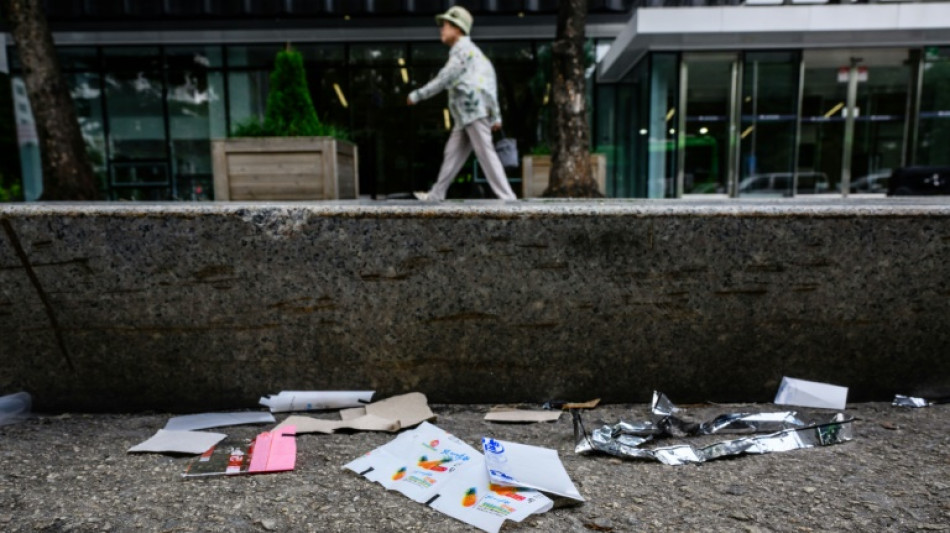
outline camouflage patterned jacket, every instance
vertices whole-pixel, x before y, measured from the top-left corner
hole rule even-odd
[[[487,117],[492,124],[501,123],[501,115],[497,97],[497,86],[495,70],[487,58],[468,36],[462,36],[451,48],[448,61],[433,80],[424,86],[412,92],[409,97],[413,104],[432,97],[444,90],[448,91],[448,105],[454,124],[454,129],[459,129],[479,119]]]

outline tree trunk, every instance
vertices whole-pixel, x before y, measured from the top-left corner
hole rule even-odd
[[[39,0],[3,0],[22,66],[25,84],[35,120],[42,161],[43,189],[42,200],[97,200],[98,196],[93,172],[88,158],[71,96],[60,70],[48,25]]]
[[[587,11],[587,0],[559,0],[556,38],[552,48],[553,75],[552,92],[552,109],[554,124],[552,155],[552,166],[549,185],[543,196],[550,197],[602,197],[593,176],[590,161],[590,133],[586,104],[585,58],[584,48]]]

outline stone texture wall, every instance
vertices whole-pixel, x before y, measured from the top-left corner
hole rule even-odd
[[[950,394],[950,203],[897,200],[872,202],[669,202],[375,204],[61,205],[0,205],[0,393],[28,390],[40,409],[129,411],[143,409],[197,410],[254,406],[259,396],[281,390],[375,388],[383,395],[418,389],[435,402],[507,402],[602,398],[609,402],[646,401],[655,388],[679,401],[770,401],[783,374],[850,386],[853,400],[888,399],[895,393]]]

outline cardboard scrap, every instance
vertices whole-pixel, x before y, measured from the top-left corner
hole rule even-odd
[[[498,440],[486,437],[482,439],[482,444],[489,476],[492,482],[501,485],[533,489],[548,495],[560,496],[583,502],[584,499],[574,485],[555,450],[534,446]]]
[[[262,433],[252,440],[229,438],[207,450],[190,464],[182,477],[186,478],[278,472],[293,470],[295,466],[296,454],[295,427],[287,426],[277,430]]]
[[[435,416],[428,405],[426,396],[418,391],[406,394],[394,396],[381,401],[371,403],[365,406],[366,414],[399,421],[400,428],[407,428],[415,426],[425,421],[435,420]]]
[[[169,419],[164,429],[169,430],[185,431],[227,426],[275,422],[273,415],[266,412],[235,412],[231,413],[209,413],[197,414],[174,417]]]
[[[370,402],[375,391],[283,391],[278,394],[260,398],[260,404],[269,407],[271,412],[308,411],[357,407]]]
[[[361,431],[380,431],[393,432],[417,425],[423,421],[434,420],[435,416],[429,407],[425,395],[417,392],[396,396],[358,408],[347,409],[340,412],[341,420],[329,420],[303,416],[291,416],[276,427],[278,428],[288,425],[295,425],[298,433],[318,433],[331,434],[340,429],[349,429]]]
[[[493,409],[485,415],[484,420],[493,422],[504,423],[524,423],[547,422],[552,422],[557,421],[560,417],[563,411],[549,410],[527,410],[503,408]]]
[[[176,431],[162,429],[145,441],[129,449],[127,453],[170,453],[201,454],[227,437],[227,434],[195,431]]]
[[[388,443],[345,465],[348,469],[391,490],[396,490],[417,503],[424,503],[445,514],[491,533],[497,533],[506,520],[520,521],[532,514],[548,511],[554,503],[541,493],[528,489],[498,486],[491,483],[482,454],[456,437],[425,421],[417,429],[403,433]]]
[[[339,412],[340,418],[343,420],[348,420],[361,417],[365,415],[366,411],[364,407],[356,407],[352,408],[341,409]]]
[[[783,405],[793,405],[806,407],[823,408],[842,410],[846,407],[848,388],[829,384],[809,381],[784,376],[773,403]]]
[[[591,409],[596,408],[600,401],[600,397],[586,402],[569,402],[562,405],[561,408],[565,410],[574,409]]]

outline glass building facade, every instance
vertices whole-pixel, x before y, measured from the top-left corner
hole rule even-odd
[[[600,119],[596,125],[597,146],[610,156],[610,197],[670,198],[693,195],[784,196],[812,194],[885,193],[891,170],[907,165],[950,166],[950,99],[945,88],[950,86],[950,47],[722,52],[649,53],[618,83],[598,86]]]
[[[210,139],[226,137],[240,123],[263,118],[274,57],[284,43],[241,45],[58,47],[59,60],[77,108],[78,118],[105,198],[116,200],[205,200],[213,198]],[[345,128],[360,149],[360,191],[376,198],[426,188],[436,175],[449,127],[444,96],[410,107],[405,104],[409,91],[432,78],[447,60],[447,49],[439,43],[297,43],[293,45],[304,55],[310,93],[321,120]],[[505,135],[516,139],[523,152],[546,144],[545,108],[548,77],[536,58],[548,54],[549,41],[521,41],[491,41],[480,43],[484,52],[492,58],[499,76],[499,96],[505,122]],[[475,177],[474,163],[467,166],[452,194],[472,198],[490,194]],[[14,49],[10,50],[13,86],[24,93]],[[20,148],[22,160],[34,157],[35,147]],[[39,172],[38,167],[23,165],[24,173]],[[512,180],[518,180],[518,169],[511,169]]]
[[[244,121],[261,119],[265,111],[270,72],[275,54],[289,39],[304,56],[311,94],[321,120],[345,128],[360,150],[360,192],[374,198],[398,197],[429,186],[436,176],[449,124],[443,95],[413,107],[404,105],[409,91],[430,79],[444,63],[448,52],[436,39],[430,16],[456,2],[398,0],[391,2],[94,2],[56,2],[51,20],[78,38],[57,48],[104,198],[115,200],[212,200],[210,140],[225,137]],[[593,149],[607,156],[607,196],[617,198],[744,197],[770,196],[884,194],[892,169],[914,165],[950,166],[950,40],[916,45],[879,45],[870,37],[860,45],[717,46],[714,39],[700,47],[687,41],[710,35],[705,16],[688,16],[714,7],[776,20],[770,13],[799,13],[805,6],[753,7],[712,0],[693,3],[707,7],[669,7],[670,2],[592,1],[592,19],[604,23],[592,38],[598,64],[613,48],[632,50],[637,38],[623,43],[624,25],[635,24],[639,12],[667,12],[676,20],[696,20],[692,29],[676,34],[683,44],[646,45],[620,76],[602,77],[596,67],[590,69],[589,86]],[[506,135],[516,139],[521,154],[544,153],[549,135],[550,39],[556,2],[484,2],[471,2],[481,25],[475,40],[496,65]],[[27,193],[39,172],[39,159],[14,47],[9,47],[10,75],[0,96],[0,106],[14,110],[17,128],[0,127],[0,140],[18,138],[18,165],[6,161],[0,170],[8,176],[19,168]],[[110,44],[95,24],[113,27],[123,17],[146,29],[171,25],[179,32],[176,45],[148,36],[131,44]],[[456,197],[491,197],[472,159],[449,192]],[[193,31],[195,44],[188,44],[189,21],[219,26],[231,36],[217,41],[205,29]],[[234,38],[236,26],[279,29],[244,42]],[[353,18],[364,21],[357,32],[338,31]],[[516,192],[521,168],[508,170]],[[531,30],[517,26],[523,20],[541,21]],[[805,42],[811,36],[803,29],[795,38]],[[414,20],[408,32],[393,27]],[[822,6],[828,9],[861,9],[857,6]],[[284,23],[292,35],[281,40]],[[293,14],[292,23],[279,18]]]

